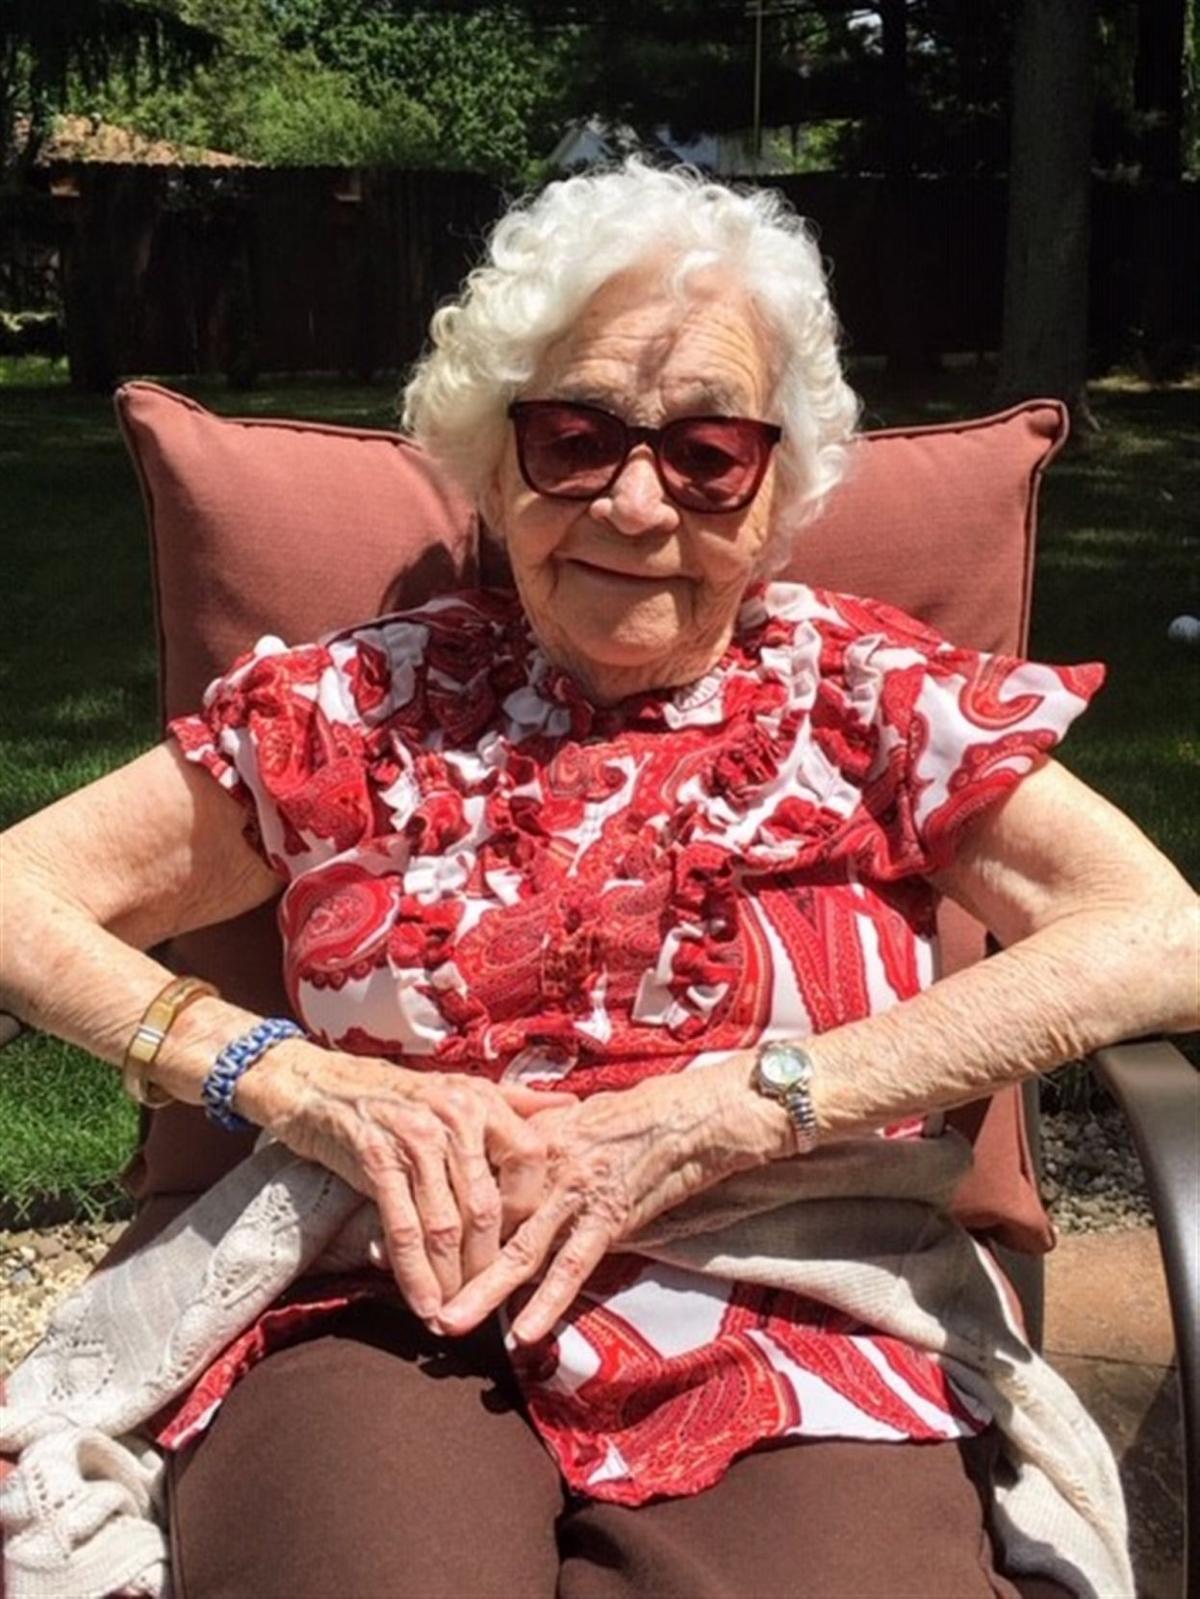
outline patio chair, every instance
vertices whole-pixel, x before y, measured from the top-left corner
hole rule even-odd
[[[134,381],[116,394],[118,416],[140,477],[150,527],[163,716],[194,710],[207,683],[258,635],[275,632],[291,644],[472,581],[503,579],[468,507],[441,481],[423,453],[390,433],[287,421],[223,419],[154,384]],[[969,647],[1020,653],[1027,644],[1037,493],[1043,471],[1066,439],[1067,413],[1056,401],[1033,401],[985,419],[868,434],[857,471],[817,524],[805,530],[786,576],[892,601]],[[1127,1110],[1147,1172],[1170,1288],[1186,1434],[1187,1591],[1200,1593],[1200,1356],[1196,1316],[1200,1277],[1195,1221],[1200,1205],[1191,1134],[1200,1104],[1200,1077],[1169,1044],[1142,1042],[1099,1052],[1096,1069]],[[1021,1297],[1031,1339],[1041,1344],[1043,1257],[1055,1238],[1038,1192],[1036,1084],[951,1112],[950,1119],[974,1144],[975,1166],[953,1199],[958,1218],[993,1247]],[[248,1151],[250,1139],[214,1128],[193,1108],[174,1105],[144,1117],[141,1142],[127,1174],[139,1211],[117,1250],[121,1255],[144,1240]],[[233,922],[190,934],[159,952],[169,966],[213,980],[227,998],[264,1014],[286,1014],[273,906]],[[941,909],[944,967],[948,972],[984,954],[985,931],[956,906]]]

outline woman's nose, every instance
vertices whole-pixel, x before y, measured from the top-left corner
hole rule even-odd
[[[593,502],[592,513],[597,519],[606,521],[619,532],[631,537],[650,532],[671,532],[680,524],[679,512],[666,495],[653,453],[643,444],[630,454],[616,480],[606,495]]]

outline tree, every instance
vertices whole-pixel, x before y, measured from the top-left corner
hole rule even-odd
[[[58,110],[63,109],[74,87],[99,88],[116,73],[142,71],[155,81],[182,73],[211,57],[217,43],[211,33],[182,19],[173,8],[146,0],[57,0],[53,6],[42,0],[0,0],[0,159],[5,169],[31,166]],[[19,115],[29,120],[19,148],[15,135]]]
[[[399,91],[387,92],[378,103],[367,103],[348,76],[327,68],[309,51],[289,51],[280,44],[271,0],[179,0],[184,18],[219,41],[218,51],[183,78],[151,80],[140,61],[114,74],[96,89],[76,81],[71,94],[71,109],[90,112],[148,136],[177,144],[218,149],[268,164],[359,164],[419,163],[427,157],[434,135],[433,121]]]
[[[422,108],[434,128],[428,160],[437,165],[464,167],[504,175],[524,175],[558,137],[576,27],[539,31],[519,4],[433,5],[404,0],[276,0],[272,8],[282,49],[309,52],[324,68],[343,74],[366,105],[379,105],[398,92]]]
[[[1097,104],[1095,156],[1099,168],[1116,176],[1176,180],[1185,174],[1200,175],[1200,82],[1198,78],[1200,35],[1195,8],[1180,0],[1098,0],[1099,47],[1097,63]]]
[[[532,175],[538,155],[554,143],[563,120],[557,104],[567,77],[568,33],[557,29],[544,40],[514,5],[468,9],[369,0],[178,0],[183,16],[220,37],[221,53],[182,83],[147,89],[133,78],[112,81],[103,96],[90,95],[88,107],[153,137],[223,149],[268,164],[327,164],[467,167],[507,176]]]
[[[883,63],[883,122],[887,134],[883,215],[891,263],[884,282],[887,299],[887,369],[892,376],[907,377],[922,370],[921,324],[912,314],[912,302],[918,292],[913,212],[911,126],[909,79],[909,46],[905,0],[881,0]]]
[[[1095,17],[1093,0],[1023,0],[1017,23],[1013,67],[1012,149],[1009,180],[1008,231],[1002,340],[996,398],[1003,404],[1035,394],[1058,397],[1067,402],[1077,427],[1096,430],[1086,397],[1088,270],[1093,97],[1092,84]]]
[[[1002,171],[1007,157],[1007,117],[1013,0],[909,0],[902,5],[886,0],[835,9],[833,0],[815,0],[827,39],[806,29],[809,64],[803,83],[800,116],[837,115],[842,121],[833,153],[837,171],[888,175],[897,169],[897,117],[904,118],[899,136],[912,173],[922,175],[949,173],[973,176]],[[906,47],[902,62],[898,46],[902,32]]]
[[[1134,76],[1134,95],[1140,126],[1143,176],[1178,180],[1182,171],[1184,108],[1184,80],[1182,68],[1185,44],[1186,0],[1141,0],[1137,10],[1137,48]]]
[[[1180,269],[1173,236],[1176,213],[1165,201],[1164,191],[1177,184],[1182,176],[1184,145],[1184,71],[1186,21],[1184,0],[1140,0],[1137,13],[1137,45],[1133,78],[1141,174],[1151,205],[1147,219],[1147,247],[1143,258],[1146,267],[1140,323],[1142,358],[1149,375],[1163,379],[1182,376],[1187,364],[1188,351],[1174,323],[1173,307],[1180,302],[1171,282]]]

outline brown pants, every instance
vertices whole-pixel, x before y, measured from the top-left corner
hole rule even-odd
[[[800,1442],[762,1450],[739,1459],[720,1483],[700,1495],[633,1508],[571,1500],[523,1412],[493,1326],[454,1344],[435,1339],[413,1318],[384,1306],[349,1311],[330,1331],[269,1356],[232,1390],[207,1436],[174,1466],[172,1485],[173,1556],[178,1599],[886,1599],[1066,1599],[1065,1590],[1049,1583],[1013,1582],[996,1572],[985,1522],[992,1442],[897,1445],[828,1441]]]

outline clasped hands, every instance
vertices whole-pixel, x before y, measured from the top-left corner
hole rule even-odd
[[[292,1048],[287,1069],[276,1073],[258,1120],[293,1151],[325,1166],[377,1204],[387,1262],[407,1303],[435,1332],[458,1337],[479,1324],[525,1282],[541,1279],[511,1328],[512,1340],[530,1344],[549,1332],[602,1258],[657,1215],[731,1173],[789,1153],[786,1116],[750,1089],[748,1053],[702,1069],[652,1078],[628,1089],[583,1098],[455,1073],[415,1071],[379,1060],[326,1051],[306,1043]]]

